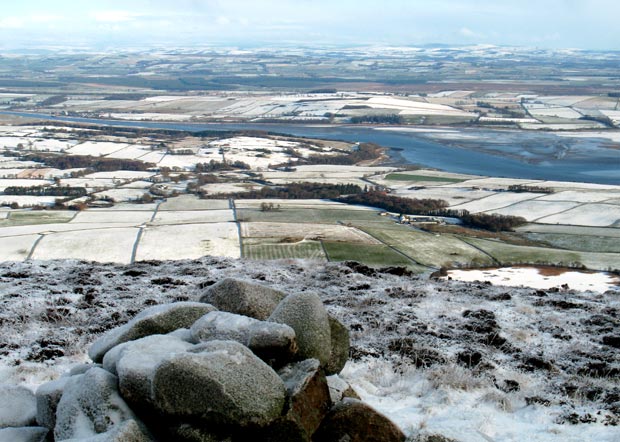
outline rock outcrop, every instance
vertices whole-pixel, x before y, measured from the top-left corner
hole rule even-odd
[[[35,442],[69,441],[74,442],[222,441],[237,442],[250,440],[275,442],[348,441],[401,441],[405,438],[398,428],[386,418],[358,400],[348,398],[356,395],[349,385],[336,375],[345,365],[349,351],[348,328],[329,315],[317,294],[301,293],[287,295],[263,286],[228,279],[211,287],[202,299],[226,311],[217,311],[213,305],[202,302],[181,302],[148,308],[126,324],[105,334],[94,343],[89,352],[95,364],[81,364],[59,379],[40,386],[35,394],[22,387],[0,386],[0,440]]]

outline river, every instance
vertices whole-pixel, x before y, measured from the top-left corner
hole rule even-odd
[[[538,180],[572,181],[605,184],[620,184],[620,146],[604,138],[584,137],[566,137],[550,132],[535,132],[512,130],[451,128],[443,129],[430,129],[426,132],[413,131],[409,128],[380,128],[364,126],[334,125],[275,124],[255,123],[190,123],[127,121],[56,116],[42,114],[3,111],[2,114],[56,121],[118,126],[192,131],[213,130],[260,130],[303,137],[329,139],[353,142],[372,142],[392,149],[390,153],[396,163],[415,164],[457,173]]]

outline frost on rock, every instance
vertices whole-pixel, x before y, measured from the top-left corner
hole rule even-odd
[[[32,391],[24,387],[8,385],[0,385],[0,428],[9,427],[24,427],[35,423],[37,409],[35,396]]]
[[[207,314],[194,323],[190,330],[192,341],[196,342],[214,340],[234,340],[248,347],[259,357],[265,361],[277,365],[282,365],[292,358],[297,351],[297,345],[295,331],[288,325],[258,320],[245,316],[224,312],[216,311]]]
[[[200,298],[201,302],[206,302],[212,304],[220,310],[247,316],[261,320],[266,320],[271,314],[278,304],[287,294],[266,286],[248,281],[230,278],[226,278],[207,289],[206,293]]]
[[[195,321],[206,313],[216,310],[213,306],[204,303],[182,302],[151,307],[143,311],[125,325],[111,331],[98,339],[89,349],[89,355],[94,362],[101,362],[106,352],[118,344],[155,334],[163,334],[171,332],[177,329],[189,327]]]
[[[54,433],[55,439],[59,441],[74,438],[84,438],[94,436],[112,429],[123,422],[135,418],[134,414],[119,394],[117,387],[117,378],[105,370],[98,368],[93,368],[84,374],[71,377],[65,387],[62,397],[58,403]]]
[[[288,295],[277,307],[268,320],[288,325],[295,331],[299,348],[297,356],[301,359],[317,358],[323,366],[329,362],[331,354],[331,339],[330,328],[327,311],[318,295],[309,293],[301,293]]]
[[[153,398],[155,406],[163,413],[181,417],[199,418],[215,424],[265,425],[279,416],[284,405],[285,389],[282,381],[273,370],[244,346],[234,341],[211,341],[200,345],[199,352],[176,355],[165,360],[158,366],[153,378]]]
[[[49,431],[47,428],[39,427],[11,427],[0,429],[0,442],[47,442],[47,436]]]

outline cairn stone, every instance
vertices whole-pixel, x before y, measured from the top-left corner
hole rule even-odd
[[[88,352],[91,359],[95,362],[101,362],[106,352],[119,344],[155,334],[165,334],[181,328],[188,328],[200,317],[217,309],[211,305],[203,303],[187,302],[178,302],[176,303],[153,306],[143,311],[126,324],[110,331],[93,343]]]
[[[192,345],[175,337],[167,335],[153,335],[123,344],[116,367],[116,371],[119,379],[119,389],[124,399],[131,404],[151,405],[152,399],[151,389],[153,376],[158,365],[165,359],[188,350]]]
[[[8,385],[0,385],[0,428],[11,427],[27,427],[35,424],[37,412],[37,408],[36,399],[34,393],[25,387]]]
[[[349,383],[344,380],[337,375],[326,376],[330,396],[332,404],[336,404],[345,398],[361,399]]]
[[[207,314],[194,323],[190,330],[192,341],[196,342],[214,340],[234,340],[246,346],[264,361],[276,366],[281,366],[292,360],[297,350],[295,331],[290,327],[284,324],[257,320],[249,317],[226,312],[216,311]]]
[[[48,429],[43,427],[9,427],[0,429],[0,442],[47,442]]]
[[[280,303],[270,317],[269,321],[285,324],[291,327],[295,331],[298,347],[298,358],[302,360],[316,358],[324,367],[329,363],[331,355],[331,337],[330,326],[327,312],[318,295],[309,293],[290,294]]]
[[[352,442],[403,442],[407,438],[400,429],[386,417],[357,399],[347,398],[334,406],[327,415],[311,439],[316,442],[337,442],[346,440]]]
[[[58,404],[63,394],[66,385],[70,378],[71,377],[61,377],[58,379],[41,385],[36,392],[37,415],[36,420],[37,424],[48,429],[53,431],[56,423],[56,412]]]
[[[206,292],[200,299],[201,302],[210,303],[220,310],[241,315],[248,316],[255,319],[262,320],[268,319],[271,314],[281,300],[285,298],[286,294],[282,292],[263,285],[247,281],[231,278],[227,278],[209,287]]]
[[[287,413],[284,420],[294,423],[299,428],[298,433],[305,440],[309,440],[318,427],[330,408],[330,397],[327,382],[324,374],[317,359],[308,359],[282,368],[278,373],[284,382],[287,392]]]
[[[271,368],[256,356],[246,347],[236,341],[210,341],[199,346],[198,353],[189,353],[174,355],[163,361],[157,368],[153,377],[152,389],[155,407],[163,414],[183,418],[199,419],[215,425],[267,425],[280,416],[284,405],[286,393],[283,381]]]
[[[70,377],[65,387],[57,408],[54,434],[55,440],[60,441],[73,438],[88,438],[113,429],[127,420],[136,419],[133,412],[119,394],[117,387],[118,380],[115,376],[101,368],[94,368],[83,374]]]
[[[142,426],[134,420],[126,420],[109,431],[94,436],[83,438],[77,438],[65,440],[62,442],[154,442],[153,438],[145,432]]]
[[[340,373],[348,360],[350,347],[350,337],[348,329],[338,320],[330,315],[328,318],[330,327],[331,345],[331,352],[330,359],[326,367],[326,372],[328,375]]]

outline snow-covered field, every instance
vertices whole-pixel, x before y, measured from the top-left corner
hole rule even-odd
[[[108,142],[104,142],[86,141],[71,148],[66,151],[73,155],[88,155],[97,157],[98,156],[104,156],[121,150],[127,147],[128,144]]]
[[[599,226],[604,227],[609,226],[620,221],[620,206],[611,204],[585,204],[569,210],[561,214],[554,215],[540,219],[538,222],[550,224],[568,224],[580,226]]]
[[[136,260],[156,260],[177,259],[198,258],[206,255],[239,258],[240,254],[240,246],[237,224],[230,222],[215,222],[211,223],[151,226],[144,229],[137,249]]]
[[[557,214],[575,207],[580,203],[563,201],[552,201],[531,200],[527,201],[521,202],[503,208],[491,210],[492,213],[504,215],[519,216],[524,218],[528,221],[533,221],[551,215]]]
[[[535,198],[543,195],[542,194],[530,193],[501,192],[476,200],[466,203],[454,206],[452,208],[457,210],[462,209],[475,213],[476,212],[481,212],[490,211],[498,209]]]
[[[619,292],[539,291],[454,281],[432,281],[423,276],[399,276],[362,267],[307,261],[271,263],[206,257],[196,261],[147,262],[130,265],[104,265],[66,261],[0,264],[0,334],[3,338],[0,365],[0,382],[20,383],[31,388],[62,373],[72,364],[86,360],[85,351],[99,333],[125,322],[147,305],[200,298],[205,286],[227,277],[242,277],[289,292],[308,290],[319,294],[329,310],[351,330],[352,354],[342,374],[364,400],[392,419],[410,436],[439,434],[461,442],[617,442],[620,411],[618,400],[620,360],[618,352],[605,337],[618,335]]]
[[[78,259],[92,261],[126,263],[131,262],[132,249],[137,237],[138,229],[131,227],[120,227],[118,228],[108,228],[85,230],[79,230],[67,232],[59,232],[49,235],[45,235],[35,248],[32,257],[34,259]]]
[[[200,211],[196,210],[190,211],[159,211],[156,215],[153,221],[154,224],[186,224],[209,223],[213,223],[230,222],[234,221],[234,215],[232,210],[228,209],[224,209],[222,210],[206,210]]]

